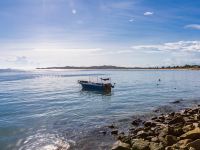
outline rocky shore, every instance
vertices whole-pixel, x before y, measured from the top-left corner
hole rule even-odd
[[[162,114],[156,117],[151,118],[150,120],[144,121],[140,119],[136,119],[132,121],[132,126],[129,130],[128,133],[120,132],[115,125],[110,125],[111,134],[116,138],[116,142],[112,145],[112,150],[200,150],[200,105],[193,108],[188,108],[183,110],[179,112],[174,112],[166,114]]]

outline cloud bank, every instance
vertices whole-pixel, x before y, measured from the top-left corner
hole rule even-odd
[[[190,25],[186,25],[185,28],[196,29],[196,30],[200,30],[200,24],[188,24]]]
[[[149,51],[153,50],[155,52],[200,52],[200,41],[180,41],[176,42],[166,43],[161,44],[147,45],[140,45],[132,46],[131,48],[135,50],[151,50]]]

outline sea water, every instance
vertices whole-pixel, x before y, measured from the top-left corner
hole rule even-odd
[[[125,119],[135,115],[146,114],[160,107],[169,105],[175,100],[182,100],[185,107],[199,102],[200,94],[200,71],[190,70],[100,70],[37,70],[27,71],[6,69],[0,71],[0,150],[53,150],[62,147],[80,150],[99,149],[109,149],[112,142],[112,137],[104,135],[98,135],[98,131],[113,122],[121,122],[125,124]],[[80,85],[78,85],[77,80],[96,80],[96,77],[111,77],[116,84],[111,94],[107,94],[91,91],[82,91]]]

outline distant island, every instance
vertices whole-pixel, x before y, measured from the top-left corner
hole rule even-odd
[[[162,69],[164,70],[165,69],[172,69],[170,70],[177,69],[187,69],[200,70],[200,65],[192,65],[176,66],[170,66],[154,67],[123,67],[117,66],[107,65],[104,65],[100,66],[90,66],[86,67],[82,66],[83,67],[79,66],[78,67],[76,66],[72,66],[56,67],[52,67],[38,68],[35,69]]]

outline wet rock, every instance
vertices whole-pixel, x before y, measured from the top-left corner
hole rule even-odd
[[[109,125],[108,128],[113,129],[116,127],[112,124],[113,125]]]
[[[181,100],[176,100],[171,103],[176,104],[177,104],[181,102]]]
[[[144,123],[144,126],[147,127],[155,127],[156,125],[156,123],[151,121],[148,121]]]
[[[136,139],[138,140],[134,140],[132,146],[132,150],[150,150],[149,145],[151,144],[149,142],[141,139]]]
[[[137,126],[143,121],[140,119],[136,119],[132,121],[132,125]]]
[[[200,139],[198,139],[194,141],[187,144],[186,147],[190,148],[191,147],[197,149],[197,150],[200,149]]]
[[[113,150],[130,150],[130,145],[126,143],[120,142],[122,141],[117,141],[117,142],[113,144],[112,149]]]
[[[180,139],[190,139],[195,140],[199,138],[200,138],[200,128],[196,128],[193,130],[189,131],[184,134],[180,136]]]
[[[111,133],[113,135],[117,135],[118,134],[118,130],[116,129],[117,130],[112,130]]]
[[[99,131],[100,134],[106,135],[106,131]]]
[[[165,139],[168,146],[170,146],[177,142],[177,138],[174,136],[170,135],[166,135]]]
[[[178,116],[176,117],[170,121],[169,122],[168,124],[170,125],[175,124],[181,123],[185,123],[185,121],[182,116]]]
[[[151,120],[153,120],[157,119],[157,117],[152,117]]]
[[[173,113],[169,113],[169,116],[174,116],[175,114],[175,112],[171,112]]]
[[[150,135],[149,133],[142,130],[143,131],[140,131],[137,133],[137,137],[142,138],[144,138]]]
[[[131,144],[131,137],[129,136],[122,136],[124,137],[119,140],[122,141],[124,143]]]

